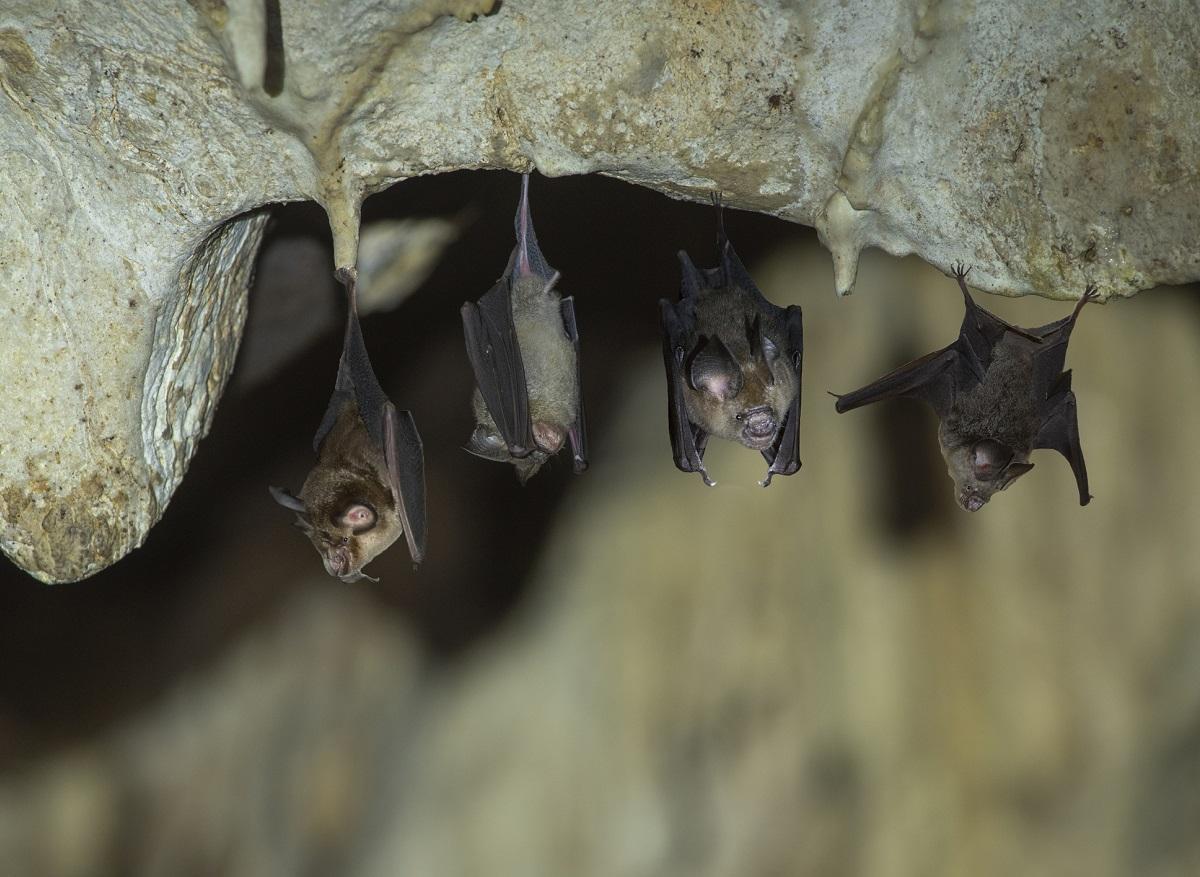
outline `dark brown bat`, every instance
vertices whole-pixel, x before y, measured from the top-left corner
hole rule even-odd
[[[539,248],[530,215],[527,174],[522,176],[521,194],[515,221],[517,242],[503,276],[477,303],[466,302],[461,309],[467,352],[477,384],[472,401],[477,424],[465,449],[482,458],[512,463],[522,484],[570,440],[576,474],[587,469],[585,412],[582,394],[578,331],[572,297],[561,298],[555,287],[560,273],[549,266]]]
[[[425,490],[422,444],[410,411],[399,411],[381,389],[366,351],[357,315],[356,280],[353,271],[338,271],[347,291],[348,313],[343,346],[334,391],[313,443],[319,459],[305,480],[298,497],[281,488],[269,488],[277,503],[297,513],[297,525],[306,533],[321,556],[327,572],[349,583],[367,577],[361,569],[404,534],[415,565],[423,559],[426,541]]]
[[[661,300],[664,360],[667,380],[669,432],[675,464],[682,471],[699,473],[707,486],[714,486],[702,461],[710,434],[759,450],[769,466],[761,486],[768,487],[774,475],[790,475],[799,470],[799,427],[803,347],[802,311],[797,305],[779,309],[762,295],[742,264],[725,234],[720,198],[713,197],[718,215],[719,267],[698,270],[684,251],[678,253],[683,275],[680,301]]]
[[[928,401],[940,419],[938,442],[955,485],[958,504],[967,511],[977,511],[994,495],[1034,467],[1028,458],[1033,449],[1045,448],[1058,451],[1067,459],[1076,478],[1081,506],[1090,502],[1086,469],[1079,439],[1075,396],[1071,389],[1071,371],[1063,371],[1069,337],[1083,305],[1098,298],[1096,287],[1089,285],[1070,316],[1034,329],[1023,329],[1009,324],[974,303],[965,281],[970,269],[956,263],[953,271],[965,299],[966,311],[958,339],[953,344],[908,363],[860,390],[837,396],[836,409],[840,413],[890,397],[905,396]]]

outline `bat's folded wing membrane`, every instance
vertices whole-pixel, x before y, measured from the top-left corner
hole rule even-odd
[[[585,405],[583,394],[582,363],[580,352],[580,340],[574,307],[573,297],[568,296],[561,300],[561,312],[565,331],[573,346],[575,357],[575,376],[577,411],[575,422],[568,428],[568,435],[572,451],[574,473],[579,474],[588,468],[588,453]]]
[[[1081,448],[1078,425],[1076,398],[1071,388],[1071,374],[1069,370],[1061,375],[1054,391],[1045,402],[1042,425],[1033,443],[1033,447],[1058,451],[1069,463],[1076,480],[1081,506],[1088,504],[1091,499],[1085,462]]]
[[[385,421],[386,461],[393,495],[412,559],[414,563],[422,563],[426,548],[426,495],[422,443],[410,411],[398,411],[390,401],[385,406]]]
[[[349,306],[342,350],[334,390],[314,439],[314,450],[318,451],[347,404],[354,403],[372,439],[380,449],[384,449],[384,404],[390,404],[375,374],[368,355],[353,300]]]
[[[797,392],[795,398],[788,408],[779,440],[775,446],[762,453],[769,465],[767,476],[762,483],[764,487],[769,485],[774,475],[793,475],[801,466],[799,447],[799,425],[801,409],[803,353],[803,325],[801,309],[797,306],[789,306],[785,313],[785,326],[787,342],[786,352],[796,373]]]
[[[930,404],[940,417],[944,417],[953,404],[959,381],[959,373],[963,367],[963,355],[952,345],[917,359],[893,371],[861,389],[837,397],[836,410],[841,413],[887,398],[906,397],[922,399]]]
[[[468,356],[482,397],[510,451],[516,457],[527,457],[535,447],[530,419],[528,391],[523,363],[512,314],[507,283],[503,279],[476,303],[466,302],[461,311]]]
[[[674,461],[678,469],[685,472],[700,472],[706,483],[711,483],[704,468],[701,449],[706,437],[693,426],[688,416],[682,385],[682,348],[686,335],[674,304],[665,299],[660,301],[663,325],[663,350],[668,392],[668,423]]]

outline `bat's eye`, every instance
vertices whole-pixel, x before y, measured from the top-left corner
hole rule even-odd
[[[355,533],[360,533],[372,529],[377,523],[377,514],[373,508],[363,503],[355,503],[346,508],[336,522],[340,526],[347,527]],[[348,542],[349,537],[343,537],[343,543]]]

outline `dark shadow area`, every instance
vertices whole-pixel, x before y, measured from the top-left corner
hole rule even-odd
[[[51,587],[40,584],[8,563],[0,567],[0,768],[84,739],[160,695],[174,682],[217,658],[243,631],[271,614],[301,579],[322,575],[319,557],[266,493],[270,482],[298,486],[314,459],[310,444],[329,397],[339,353],[341,301],[338,323],[264,385],[224,396],[213,424],[162,519],[139,550],[86,582]],[[383,385],[400,407],[412,409],[423,437],[429,489],[429,555],[415,574],[401,545],[370,567],[382,582],[369,586],[382,609],[399,613],[420,634],[435,662],[449,661],[486,637],[521,600],[529,571],[561,499],[574,481],[568,457],[559,457],[523,489],[509,467],[476,459],[462,450],[472,425],[469,403],[472,379],[463,345],[459,305],[484,293],[502,272],[514,242],[513,219],[520,177],[506,172],[463,172],[408,181],[366,202],[363,220],[456,214],[468,208],[475,218],[424,285],[395,311],[364,318],[364,336]],[[716,263],[716,231],[712,209],[597,176],[532,180],[531,203],[541,247],[552,265],[562,271],[561,290],[574,296],[581,328],[592,459],[586,478],[605,478],[605,470],[620,465],[620,449],[607,444],[604,429],[628,364],[659,347],[657,299],[678,294],[677,250],[686,248],[700,265]],[[762,216],[729,209],[726,226],[748,264],[779,243],[813,234],[810,230]],[[263,252],[289,238],[310,237],[329,245],[324,213],[312,203],[279,207],[268,230]],[[661,428],[664,466],[671,465],[664,413]],[[363,587],[329,580],[330,588]]]
[[[938,419],[928,405],[915,399],[894,399],[872,406],[869,424],[874,460],[874,470],[878,475],[877,501],[874,508],[881,524],[881,531],[898,543],[906,543],[947,529],[956,510],[953,498],[953,488],[938,448]],[[898,365],[910,361],[925,352],[898,345],[889,361]]]

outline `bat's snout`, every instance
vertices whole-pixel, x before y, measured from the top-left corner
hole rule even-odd
[[[987,499],[977,493],[965,491],[958,496],[960,506],[965,510],[969,512],[975,512],[981,509],[986,504]]]
[[[742,434],[746,445],[758,449],[764,448],[772,444],[779,428],[779,422],[773,410],[769,407],[765,406],[745,411],[738,416],[743,425]]]
[[[323,556],[324,564],[329,575],[340,578],[350,575],[353,564],[350,548],[347,544],[329,548]]]

